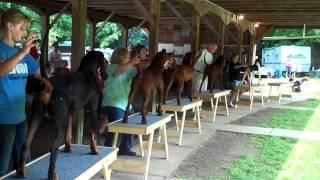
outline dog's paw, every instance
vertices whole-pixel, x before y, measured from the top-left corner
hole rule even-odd
[[[20,167],[16,169],[16,173],[17,177],[21,178],[25,178],[27,176],[26,169],[27,168],[21,167]]]
[[[66,145],[64,149],[64,152],[67,153],[71,153],[72,151],[71,147],[67,145]]]

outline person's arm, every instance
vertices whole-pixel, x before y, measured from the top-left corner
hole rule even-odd
[[[233,68],[235,69],[246,68],[249,66],[245,65],[235,65]]]
[[[35,46],[34,40],[36,39],[36,38],[33,32],[32,34],[28,35],[27,39],[25,43],[18,53],[13,56],[7,60],[5,61],[4,61],[0,59],[0,76],[4,76],[8,74],[25,56],[29,54],[31,47]]]
[[[125,64],[123,64],[117,65],[117,66],[113,74],[114,77],[118,76],[125,72],[132,66],[139,64],[141,62],[139,58],[133,58],[131,61]]]

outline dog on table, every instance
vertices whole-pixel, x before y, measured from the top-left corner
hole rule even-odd
[[[170,65],[168,69],[172,70],[171,71],[169,76],[169,80],[166,88],[165,97],[163,103],[165,104],[166,99],[171,88],[173,83],[177,81],[178,86],[177,93],[177,105],[181,105],[181,101],[180,100],[182,91],[183,91],[185,82],[186,83],[188,83],[189,88],[188,95],[191,102],[192,102],[193,96],[193,92],[195,80],[194,70],[193,68],[194,58],[195,54],[190,52],[185,55],[183,59],[183,64],[178,66],[174,60]]]
[[[210,65],[205,68],[203,78],[200,87],[199,92],[201,92],[201,90],[203,83],[208,76],[209,88],[211,94],[213,92],[211,91],[215,88],[219,89],[217,88],[223,89],[224,85],[223,78],[224,80],[224,67],[226,59],[223,55],[219,56],[218,57],[214,63]]]
[[[142,121],[140,122],[143,124],[147,124],[146,113],[147,115],[147,107],[149,103],[151,95],[154,90],[158,90],[159,105],[157,111],[159,116],[162,115],[161,108],[162,101],[163,97],[163,91],[164,85],[162,73],[168,66],[173,60],[173,54],[171,53],[158,52],[152,60],[151,65],[147,69],[143,70],[139,70],[138,74],[133,78],[131,85],[131,89],[129,95],[129,101],[123,119],[122,123],[128,123],[128,118],[130,107],[134,100],[135,95],[140,89],[144,95],[144,99],[143,104],[141,108]]]
[[[91,124],[91,154],[95,155],[99,154],[96,143],[96,139],[99,126],[98,118],[99,90],[96,80],[98,68],[100,70],[100,74],[103,79],[106,79],[107,77],[103,53],[96,51],[91,51],[82,58],[80,66],[75,73],[68,75],[57,75],[49,79],[53,89],[47,90],[43,90],[35,88],[28,88],[28,91],[39,90],[35,94],[32,104],[32,110],[26,142],[22,149],[20,163],[17,169],[17,175],[20,177],[26,177],[26,171],[25,166],[27,153],[30,148],[32,140],[37,129],[44,117],[45,112],[51,113],[54,118],[58,131],[56,139],[51,149],[49,170],[48,171],[48,179],[52,180],[58,178],[55,172],[55,165],[59,146],[65,141],[65,152],[71,152],[72,126],[72,118],[77,110],[86,107],[90,110],[91,114],[90,120]]]

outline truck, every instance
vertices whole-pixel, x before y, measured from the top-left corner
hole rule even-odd
[[[266,67],[271,69],[274,72],[278,72],[280,73],[286,71],[296,72],[300,73],[303,72],[308,72],[310,71],[311,61],[311,48],[307,46],[280,46],[278,47],[266,48],[262,50],[262,65]]]

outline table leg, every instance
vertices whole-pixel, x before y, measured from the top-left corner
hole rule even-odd
[[[264,99],[263,94],[262,87],[260,87],[261,101],[263,107],[264,105]]]
[[[178,145],[181,145],[182,141],[183,134],[185,121],[186,113],[186,111],[183,111],[182,120],[181,126],[180,129],[180,134],[179,141]]]
[[[115,148],[116,148],[118,137],[118,133],[114,133],[113,143],[112,147]]]
[[[143,141],[142,136],[140,133],[138,136],[140,147],[141,156],[144,157],[144,152]]]
[[[269,91],[268,100],[266,101],[270,102],[270,98],[272,89],[272,87],[271,85]]]
[[[154,131],[152,132],[151,132],[149,136],[148,149],[146,161],[146,167],[145,171],[144,180],[147,180],[148,176],[149,167],[150,163],[150,159],[152,150],[152,146],[153,142]]]
[[[278,86],[278,96],[279,100],[278,98],[279,104],[281,104],[281,86]]]
[[[164,124],[162,128],[163,132],[164,139],[163,137],[164,141],[165,150],[166,160],[169,160],[168,143],[167,139],[166,124]]]
[[[251,87],[249,91],[250,103],[250,107],[249,108],[251,112],[252,109],[253,101],[254,95],[254,91]]]
[[[227,96],[225,94],[224,99],[225,103],[226,115],[229,116],[229,113],[227,100]]]
[[[214,123],[216,116],[218,104],[218,98],[215,98],[215,104],[213,118],[213,123]]]
[[[212,112],[213,116],[213,121],[212,119],[213,123],[215,119],[214,116],[215,113],[214,108],[215,110],[213,99],[215,99],[211,97],[210,100]]]
[[[161,142],[161,138],[163,134],[163,129],[162,131],[163,127],[161,125],[159,129],[159,134],[157,142],[160,143]]]
[[[110,169],[109,165],[110,165],[108,161],[106,162],[105,162],[103,166],[103,170],[104,180],[110,180],[111,179],[111,175],[112,169]]]
[[[179,130],[178,117],[177,113],[178,112],[174,111],[174,116],[176,124],[176,128],[178,132]]]
[[[197,106],[196,110],[197,108],[197,116],[198,126],[199,134],[201,134],[201,128],[200,115],[200,106]]]

